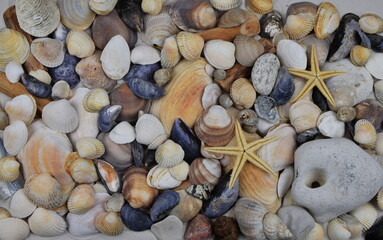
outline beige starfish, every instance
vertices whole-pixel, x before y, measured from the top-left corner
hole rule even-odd
[[[315,86],[319,89],[322,94],[324,95],[331,105],[336,106],[336,102],[324,82],[324,78],[325,79],[339,75],[344,74],[344,72],[332,71],[320,71],[319,65],[316,53],[315,45],[313,43],[311,51],[311,71],[304,70],[298,69],[287,69],[292,74],[304,78],[308,80],[301,91],[291,102],[295,102],[299,100],[306,94]]]
[[[233,170],[229,184],[229,188],[232,188],[242,169],[245,163],[248,161],[256,166],[261,169],[274,175],[277,175],[264,161],[257,156],[254,152],[263,146],[273,141],[277,138],[276,136],[268,138],[261,139],[248,143],[247,144],[245,136],[242,131],[241,126],[238,120],[236,118],[235,125],[235,135],[237,146],[213,147],[207,147],[204,149],[210,152],[225,154],[237,157]]]

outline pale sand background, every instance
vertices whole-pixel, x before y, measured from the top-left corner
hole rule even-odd
[[[383,16],[383,0],[328,0],[331,2],[337,7],[341,15],[350,12],[360,15],[366,13],[374,13]],[[76,238],[67,234],[64,234],[58,237],[50,238],[45,238],[31,235],[28,239],[33,240],[45,240],[49,239],[60,240],[74,239],[89,240],[108,240],[106,239],[137,240],[137,236],[132,236],[132,233],[126,231],[125,233],[115,237],[109,237],[105,235],[99,234],[84,237],[80,238]],[[283,14],[285,14],[287,8],[291,3],[300,2],[304,0],[274,0],[275,9],[279,11]],[[10,6],[14,4],[14,0],[0,0],[0,8],[1,16],[6,9]],[[317,4],[325,1],[323,0],[308,0],[311,2]],[[0,19],[0,28],[4,28],[4,22],[2,16]],[[8,200],[4,202],[0,202],[0,206],[5,206],[8,204]],[[147,240],[142,238],[139,240]],[[239,238],[243,240],[245,238]]]

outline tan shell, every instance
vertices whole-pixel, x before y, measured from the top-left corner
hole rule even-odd
[[[15,3],[16,13],[17,19],[20,26],[24,31],[36,37],[43,37],[48,35],[54,31],[58,26],[60,22],[60,15],[59,10],[55,2],[50,0],[39,0],[31,1],[17,0]]]
[[[279,216],[273,213],[267,213],[264,217],[262,222],[263,224],[264,233],[268,240],[273,240],[288,239],[293,237],[293,236],[289,229],[283,223],[279,217]]]
[[[313,30],[315,23],[315,16],[314,16],[310,14],[303,13],[299,13],[301,14],[293,15],[289,15],[287,18],[286,23],[284,27],[284,31],[287,33],[291,40],[292,39],[298,39],[302,38],[306,36]]]
[[[264,48],[263,44],[259,41],[250,37],[242,35],[236,35],[238,36],[234,39],[235,49],[235,57],[238,62],[239,63],[244,66],[248,67],[252,67],[254,64],[256,59],[264,53]]]
[[[19,162],[17,161],[15,157],[13,157],[7,156],[9,157],[4,157],[0,158],[0,180],[8,182],[12,182],[16,180],[19,176],[20,172],[19,168],[20,166]]]
[[[379,16],[375,14],[365,14],[361,16],[359,20],[359,25],[362,31],[366,32],[364,33],[372,34],[381,33],[383,30],[383,19]]]
[[[73,93],[67,81],[60,80],[53,85],[52,89],[52,93],[51,95],[53,100],[66,99],[72,97]]]
[[[204,47],[204,55],[207,60],[214,68],[219,69],[227,70],[234,66],[235,62],[235,45],[232,43],[227,41],[219,40],[209,40],[211,41],[207,41]]]
[[[84,30],[88,28],[92,23],[96,15],[90,8],[89,4],[89,0],[58,0],[58,6],[60,10],[61,22],[67,27],[74,30]]]
[[[184,58],[188,60],[193,60],[198,58],[201,54],[204,47],[204,41],[202,37],[196,34],[188,32],[183,31],[179,33],[178,32],[176,39],[179,51]]]
[[[180,181],[183,181],[187,179],[189,172],[189,165],[187,162],[183,161],[182,162],[174,166],[169,168],[169,172],[172,177]]]
[[[168,139],[156,149],[155,155],[155,159],[158,164],[163,167],[172,167],[182,162],[183,159],[185,154],[181,146],[173,141],[169,139]]]
[[[125,202],[125,200],[123,194],[119,193],[116,193],[111,196],[105,201],[104,207],[107,212],[120,212],[120,211],[123,206]]]
[[[110,78],[116,80],[122,79],[128,72],[130,68],[130,50],[128,45],[125,39],[121,35],[117,35],[112,37],[106,45],[102,52],[101,57],[100,55],[100,60],[102,64],[102,68],[106,75]]]
[[[30,228],[33,233],[39,236],[46,237],[54,237],[60,235],[65,232],[65,231],[67,227],[66,221],[54,211],[53,210],[49,210],[42,208],[38,207],[34,212],[30,218],[29,216],[28,223]]]
[[[74,188],[71,193],[68,199],[67,204],[68,209],[70,213],[77,214],[83,214],[85,213],[95,205],[95,191],[92,186],[85,184],[81,184]]]
[[[182,181],[175,179],[170,173],[168,168],[159,166],[159,165],[154,166],[149,172],[147,176],[147,184],[151,187],[161,190],[165,189],[169,189],[177,187],[182,183]]]
[[[155,149],[162,143],[166,140],[166,137],[164,128],[161,122],[158,118],[151,114],[144,114],[139,117],[137,122],[135,126],[136,138],[137,142],[147,145],[151,145],[151,149]],[[147,131],[150,127],[151,131]],[[157,140],[160,140],[161,138],[162,142]],[[159,145],[151,143],[159,143],[157,144]]]
[[[159,51],[152,47],[144,45],[138,45],[132,50],[131,55],[131,62],[135,64],[139,64],[144,65],[153,64],[157,62],[161,59]]]
[[[383,210],[383,188],[381,188],[377,195],[377,203],[380,210]]]
[[[254,104],[256,97],[256,92],[253,86],[250,82],[250,81],[245,78],[239,78],[233,82],[232,86],[230,90],[230,96],[233,101],[235,105],[238,109],[251,108]]]
[[[78,139],[78,140],[76,144],[76,148],[80,156],[87,159],[95,159],[101,157],[105,152],[105,148],[102,142],[99,140],[95,138],[89,137],[85,137]]]
[[[83,99],[83,106],[86,111],[94,113],[95,112],[99,112],[101,109],[110,104],[109,97],[107,91],[101,88],[95,88],[97,89],[93,89],[86,94]]]
[[[49,38],[40,38],[33,40],[31,44],[31,52],[34,57],[42,64],[47,67],[56,67],[62,64],[64,60],[65,53],[63,48],[64,46],[62,42],[58,40]]]
[[[251,14],[247,11],[240,8],[235,8],[228,11],[222,15],[217,26],[223,28],[227,28],[241,25],[243,23],[249,18]]]
[[[107,235],[114,236],[118,235],[122,233],[124,229],[124,225],[122,221],[120,216],[117,213],[113,212],[105,212],[97,215],[94,222],[96,229],[100,231],[102,233]]]
[[[62,133],[69,133],[75,130],[79,123],[79,118],[77,112],[69,102],[69,101],[65,99],[60,99],[62,100],[54,101],[49,103],[43,108],[42,113],[42,119],[45,124],[52,129]]]
[[[304,240],[323,240],[325,235],[324,230],[321,224],[315,223],[314,227],[305,238]]]
[[[361,236],[363,232],[363,226],[361,222],[354,216],[348,214],[344,214],[337,217],[340,219],[344,222],[347,229],[351,234],[351,239],[355,239],[361,237]]]
[[[89,2],[89,6],[93,11],[99,15],[106,15],[113,11],[114,8],[118,1],[119,0],[90,0]]]
[[[71,175],[75,182],[80,183],[91,183],[95,182],[99,179],[93,162],[92,160],[81,158],[76,152],[76,156],[74,160],[70,163],[67,172]]]
[[[161,64],[163,68],[172,68],[179,62],[182,57],[179,51],[177,44],[175,35],[174,35],[165,39],[162,50],[161,51]]]
[[[158,15],[161,11],[163,5],[166,0],[142,0],[141,5],[141,7],[144,13],[147,13],[151,15]]]
[[[1,44],[0,49],[0,71],[4,72],[8,63],[12,61],[15,61],[21,64],[23,64],[26,60],[29,55],[29,51],[30,49],[28,41],[22,33],[12,29],[4,28],[0,30],[0,40]]]
[[[200,184],[209,183],[211,189],[213,189],[215,185],[216,185],[220,178],[222,173],[221,167],[221,163],[218,160],[214,159],[198,158],[194,160],[190,166],[189,175],[189,179],[192,184]]]
[[[248,8],[256,13],[260,14],[264,14],[269,12],[272,11],[273,7],[273,5],[272,0],[246,0],[246,4],[247,8]]]
[[[27,125],[28,125],[33,121],[36,114],[37,108],[36,102],[34,98],[30,95],[28,94],[23,94],[18,96],[17,96],[11,100],[6,103],[5,110],[9,118],[9,122],[12,123],[18,120],[22,121]]]
[[[7,209],[6,208],[0,207],[0,221],[1,219],[10,218],[11,216],[11,215]]]
[[[6,66],[5,71],[6,76],[9,81],[9,82],[14,83],[18,82],[21,78],[21,77],[24,73],[24,71],[22,65],[18,62],[14,61],[10,61]]]
[[[363,47],[359,45],[357,45],[353,47],[350,54],[350,59],[353,64],[360,67],[365,65],[370,57],[371,55],[371,50],[367,48]]]
[[[170,215],[174,215],[179,218],[183,223],[187,222],[193,218],[198,214],[202,207],[203,201],[188,194],[187,194],[185,190],[181,190],[176,192],[179,194],[180,199],[178,205],[177,205],[171,210]]]
[[[93,54],[95,50],[95,45],[92,39],[86,32],[77,30],[71,30],[68,34],[66,38],[66,44],[68,51],[70,54],[79,58],[90,57],[88,56],[94,55]]]
[[[293,127],[294,127],[297,133],[300,133],[311,128],[317,127],[316,126],[317,120],[321,114],[321,110],[312,102],[307,100],[300,100],[295,103],[291,106],[289,114],[289,118]]]
[[[29,226],[28,225],[25,221],[18,218],[9,217],[11,218],[1,219],[0,220],[0,235],[5,239],[9,239],[22,240],[27,238],[30,232]]]
[[[331,34],[339,27],[340,21],[340,17],[338,12],[336,8],[332,3],[328,2],[323,2],[319,7],[317,11],[316,21],[315,23],[314,30],[315,34],[319,39],[323,39],[330,35]]]
[[[50,85],[51,83],[51,77],[48,72],[44,70],[39,69],[37,70],[28,72],[30,73],[28,74],[34,77],[38,80],[42,82]]]
[[[241,0],[210,0],[211,5],[217,10],[226,11],[236,8],[240,6],[242,2]]]
[[[363,205],[352,211],[349,214],[355,217],[362,223],[364,232],[365,231],[368,230],[374,223],[377,219],[378,218],[378,214],[377,210],[372,204],[368,203],[364,205]]]
[[[35,210],[37,206],[30,201],[25,195],[23,189],[19,189],[12,197],[9,210],[12,215],[12,216],[20,218],[25,218],[31,215]]]
[[[327,232],[329,239],[350,239],[351,237],[351,233],[347,227],[346,223],[342,220],[339,218],[334,218],[328,223]]]
[[[355,127],[354,140],[360,144],[364,147],[371,149],[375,148],[377,139],[377,134],[375,129],[372,123],[369,121],[365,119],[361,119],[356,122]]]
[[[61,188],[60,183],[48,173],[43,173],[39,174],[36,174],[27,179],[24,186],[24,192],[27,198],[33,203],[38,206],[43,207],[47,209],[53,209],[61,206],[63,195]]]
[[[4,146],[7,152],[10,156],[15,156],[22,150],[26,143],[28,139],[28,131],[26,126],[24,122],[17,120],[12,123],[4,129],[4,137],[3,135],[4,142]]]

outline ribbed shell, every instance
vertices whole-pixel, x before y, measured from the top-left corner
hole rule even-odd
[[[204,55],[207,60],[214,68],[219,69],[227,70],[234,66],[235,62],[235,45],[232,43],[227,41],[219,40],[209,40],[211,41],[207,41],[204,47]]]
[[[95,112],[99,112],[101,109],[110,104],[109,97],[107,91],[101,88],[95,88],[97,89],[93,89],[86,94],[83,99],[83,106],[86,111],[94,113]]]
[[[120,217],[117,213],[113,212],[105,212],[97,215],[94,223],[96,228],[102,233],[107,235],[114,236],[118,235],[122,233],[124,229],[124,225],[121,218]]]
[[[19,169],[20,165],[16,158],[14,157],[6,156],[8,157],[4,157],[0,158],[0,180],[7,182],[12,182],[16,180],[19,176],[20,175],[20,171]]]
[[[383,210],[383,189],[382,187],[377,196],[377,203],[380,210]]]
[[[159,166],[159,165],[154,166],[149,172],[147,176],[147,183],[148,185],[157,189],[163,190],[164,189],[169,189],[174,188],[178,186],[183,182],[181,181],[180,181],[171,176],[171,175],[168,168]]]
[[[158,118],[151,114],[143,114],[143,115],[139,117],[137,122],[135,126],[136,135],[136,139],[139,143],[147,145],[151,144],[152,142],[160,136],[165,134],[165,131],[163,126],[161,122]],[[150,131],[147,130],[150,129]]]
[[[0,235],[3,239],[22,240],[27,238],[30,232],[28,224],[23,220],[16,218],[11,217],[4,219],[0,219]]]
[[[315,225],[314,227],[305,238],[304,240],[323,240],[325,235],[324,230],[321,224],[315,223]]]
[[[31,52],[34,57],[42,64],[47,67],[51,68],[60,66],[63,63],[65,54],[63,48],[64,46],[62,42],[58,40],[49,38],[40,38],[33,40],[31,44]]]
[[[301,14],[293,15],[289,15],[287,18],[286,23],[284,27],[284,31],[287,33],[291,40],[292,39],[298,39],[302,38],[306,36],[313,30],[315,23],[315,16],[314,16],[309,13],[299,13]]]
[[[200,184],[209,183],[211,190],[215,186],[220,178],[222,173],[220,161],[213,159],[198,158],[194,160],[190,166],[189,175],[189,180],[190,180],[192,184]]]
[[[80,156],[87,159],[95,159],[101,157],[105,152],[105,148],[102,142],[99,140],[95,138],[88,137],[79,138],[76,144],[76,148]]]
[[[98,180],[98,176],[94,165],[92,161],[93,160],[85,159],[79,157],[72,162],[70,164],[69,169],[68,169],[71,176],[75,182],[80,183],[92,183],[97,181]]]
[[[91,208],[95,205],[95,191],[92,186],[85,184],[81,184],[74,188],[71,193],[69,197],[67,203],[68,211],[74,214],[83,214],[85,213]]]
[[[59,0],[58,5],[60,10],[61,18],[61,22],[67,27],[74,30],[84,30],[88,28],[92,23],[96,15],[89,7],[89,0]]]
[[[70,54],[79,58],[89,57],[90,56],[94,53],[95,49],[95,45],[93,41],[89,35],[85,32],[83,31],[71,30],[68,34],[66,40],[66,44],[68,51]]]
[[[155,15],[159,14],[165,1],[166,0],[142,0],[141,7],[144,13],[147,13],[151,15]]]
[[[170,140],[167,140],[156,149],[155,155],[155,159],[158,164],[163,167],[172,167],[180,163],[183,159],[185,154],[181,146],[173,141],[169,139]]]
[[[233,82],[232,86],[230,90],[230,95],[236,107],[240,109],[247,108],[251,108],[254,104],[256,97],[256,92],[251,82],[245,78],[239,78]]]
[[[172,177],[180,181],[183,181],[187,179],[189,172],[189,165],[186,161],[182,161],[182,162],[174,166],[169,168],[169,173],[170,173]]]
[[[191,33],[182,31],[184,32],[182,32],[178,33],[176,39],[179,51],[184,58],[188,60],[193,60],[198,58],[201,54],[204,47],[204,42],[203,38],[196,34]]]
[[[351,235],[351,232],[349,231],[345,222],[339,218],[334,218],[328,223],[327,232],[328,237],[332,240],[339,239],[350,239]]]
[[[9,122],[12,123],[18,120],[24,121],[23,122],[27,125],[29,125],[34,119],[36,114],[37,108],[36,102],[35,100],[31,95],[27,94],[23,94],[13,98],[13,99],[7,102],[5,106],[5,111],[7,114],[9,118]]]
[[[60,100],[51,102],[44,107],[42,111],[42,119],[45,124],[52,129],[62,133],[69,133],[75,130],[79,123],[79,119],[78,115],[76,111],[69,102],[69,101],[65,99]]]
[[[267,213],[264,217],[262,222],[263,224],[264,233],[268,240],[272,240],[287,239],[294,237],[293,236],[289,229],[283,223],[279,217],[279,216],[273,213]]]
[[[89,7],[96,13],[100,15],[106,15],[113,11],[114,8],[118,1],[119,0],[90,0],[89,3]]]
[[[0,221],[1,219],[10,218],[11,216],[11,215],[7,209],[3,207],[0,207]]]
[[[29,51],[30,49],[29,44],[27,40],[24,35],[17,31],[12,29],[4,28],[0,30],[0,71],[5,71],[6,67],[9,62],[14,61],[18,62],[22,64],[24,63],[29,55]]]
[[[165,38],[164,42],[163,47],[161,51],[161,64],[163,68],[172,68],[179,62],[182,57],[179,51],[175,35]]]
[[[231,9],[236,8],[240,6],[242,2],[241,0],[210,0],[211,5],[216,9],[219,10],[223,11],[227,11]]]
[[[376,209],[372,204],[368,203],[364,205],[363,205],[352,211],[349,214],[355,217],[360,221],[363,226],[363,230],[365,231],[369,229],[374,223],[377,219],[378,217],[378,213]]]
[[[272,11],[273,5],[272,0],[246,0],[246,7],[250,9],[256,13],[260,14],[264,14],[269,12]]]
[[[52,237],[60,235],[66,231],[67,225],[64,219],[55,212],[55,211],[42,208],[38,207],[34,212],[30,218],[28,219],[28,223],[30,228],[33,233],[39,236],[46,237]]]
[[[319,7],[317,11],[316,21],[315,23],[314,30],[315,34],[319,39],[323,39],[330,35],[331,34],[339,27],[340,21],[340,17],[338,12],[336,8],[332,3],[328,2],[323,2]]]
[[[134,128],[130,123],[126,121],[123,121],[118,124],[111,130],[109,134],[109,138],[114,142],[118,144],[124,144],[133,142],[135,139],[135,132]]]
[[[244,66],[248,67],[252,67],[254,64],[257,58],[264,53],[264,48],[263,44],[259,41],[250,37],[242,35],[236,35],[238,36],[234,39],[235,49],[235,57],[238,62],[239,63]]]
[[[30,201],[25,195],[23,189],[19,189],[12,197],[9,210],[12,215],[12,216],[19,218],[25,218],[31,215],[35,210],[37,206]]]
[[[120,212],[120,211],[123,206],[125,202],[125,199],[123,194],[121,193],[115,193],[106,200],[104,206],[105,210],[109,212]]]
[[[367,148],[372,149],[376,146],[377,136],[376,130],[371,122],[365,119],[361,119],[356,122],[355,127],[354,140],[359,143],[363,146]]]
[[[22,150],[26,143],[28,139],[28,131],[26,126],[24,122],[17,120],[12,123],[4,129],[4,133],[3,137],[4,141],[4,147],[9,155],[11,156],[15,156]]]

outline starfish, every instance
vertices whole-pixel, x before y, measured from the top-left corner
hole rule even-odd
[[[236,118],[235,125],[235,135],[237,146],[213,147],[207,147],[204,149],[210,152],[225,154],[237,157],[231,176],[229,184],[229,188],[232,188],[242,169],[247,161],[253,164],[259,168],[274,175],[277,175],[264,161],[257,156],[254,152],[259,149],[263,146],[273,141],[277,138],[276,136],[267,138],[259,139],[249,143],[247,143],[245,136],[241,128],[240,122]]]
[[[320,71],[319,65],[316,52],[315,46],[313,43],[311,51],[311,71],[296,69],[287,69],[292,74],[304,78],[308,80],[301,91],[291,102],[295,102],[299,100],[311,90],[315,85],[319,90],[324,95],[331,105],[336,106],[336,102],[324,82],[324,78],[325,79],[339,75],[344,74],[344,72],[332,71]]]

